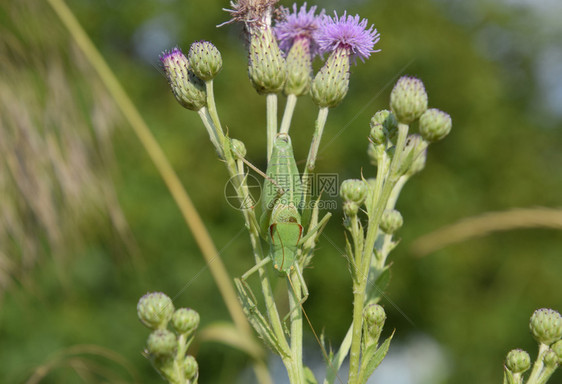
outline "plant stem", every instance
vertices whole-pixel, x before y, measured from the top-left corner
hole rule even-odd
[[[280,129],[280,133],[284,133],[288,134],[290,127],[292,118],[297,100],[297,96],[293,94],[288,94],[285,109]]]
[[[315,128],[305,168],[303,172],[302,180],[304,189],[303,207],[302,222],[305,227],[308,224],[312,210],[310,206],[311,197],[311,180],[310,176],[315,167],[315,164],[321,139],[326,122],[329,110],[329,109],[325,107],[319,109],[318,115],[315,124]]]
[[[404,124],[398,124],[398,137],[394,155],[386,178],[382,173],[386,167],[380,166],[377,169],[375,193],[372,194],[371,208],[371,212],[368,212],[369,219],[366,238],[361,259],[358,263],[359,272],[357,280],[354,284],[353,334],[350,356],[350,363],[349,384],[358,384],[359,365],[361,354],[361,343],[363,316],[362,315],[365,301],[366,287],[369,269],[371,264],[372,255],[379,228],[380,220],[396,183],[400,177],[397,173],[399,167],[401,163],[403,150],[408,132],[408,126]]]
[[[548,345],[541,343],[539,345],[539,350],[538,355],[533,366],[533,368],[529,377],[527,380],[527,384],[538,384],[540,381],[540,377],[543,371],[544,366],[543,359],[544,354],[548,351]]]
[[[267,158],[269,163],[272,153],[274,141],[277,134],[277,94],[270,93],[266,95],[267,117]]]
[[[288,286],[290,306],[291,316],[290,315],[291,327],[290,341],[292,360],[293,371],[298,375],[291,380],[291,384],[300,383],[304,383],[304,374],[302,362],[302,347],[303,327],[302,323],[301,292],[301,284],[296,271],[292,271],[290,278],[288,275]]]

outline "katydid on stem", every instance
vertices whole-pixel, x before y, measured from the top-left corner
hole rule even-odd
[[[304,236],[300,212],[303,208],[303,186],[294,157],[290,137],[284,133],[280,133],[275,137],[271,158],[268,165],[262,196],[263,215],[261,221],[261,233],[268,241],[270,245],[270,252],[268,257],[264,258],[262,262],[247,271],[241,278],[243,282],[253,273],[271,261],[275,269],[280,276],[287,276],[290,282],[289,274],[294,270],[301,284],[304,297],[301,300],[300,305],[308,298],[308,290],[303,278],[298,259],[299,251],[307,241],[321,232],[331,215],[329,212]]]

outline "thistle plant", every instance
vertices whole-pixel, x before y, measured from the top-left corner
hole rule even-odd
[[[531,360],[530,356],[527,352],[520,349],[511,350],[507,355],[504,367],[504,384],[545,384],[555,371],[562,363],[562,316],[556,310],[544,308],[535,311],[531,317],[529,325],[531,333],[539,345],[538,354],[529,376],[525,382],[523,374],[531,368]]]
[[[394,332],[382,338],[386,316],[380,300],[389,278],[389,254],[399,244],[395,237],[405,220],[395,206],[405,183],[424,168],[429,145],[444,138],[451,131],[452,119],[447,113],[429,107],[428,96],[421,80],[407,76],[401,77],[391,91],[388,110],[377,111],[364,131],[368,156],[377,173],[343,181],[340,188],[344,217],[345,253],[352,279],[353,309],[347,334],[337,349],[327,349],[308,320],[303,305],[309,296],[304,272],[312,263],[318,241],[331,216],[329,212],[321,216],[322,193],[313,194],[312,185],[317,158],[329,111],[344,101],[349,89],[351,69],[359,59],[363,62],[371,56],[380,37],[374,26],[358,15],[341,15],[327,16],[325,11],[303,5],[277,9],[275,0],[240,0],[228,10],[234,22],[242,22],[246,36],[248,53],[248,76],[251,84],[259,94],[265,96],[266,114],[266,149],[263,154],[269,162],[264,174],[246,159],[247,151],[242,140],[230,136],[244,133],[224,130],[214,99],[214,84],[222,67],[221,53],[211,42],[201,41],[193,43],[187,56],[178,47],[163,53],[161,62],[175,98],[184,108],[197,112],[220,159],[226,166],[250,239],[254,264],[247,272],[234,280],[240,302],[248,320],[264,343],[283,360],[291,383],[318,383],[312,371],[303,364],[303,318],[308,322],[322,350],[326,365],[325,383],[345,382],[338,374],[342,365],[349,358],[349,384],[365,383],[387,354]],[[165,301],[160,293],[141,299],[139,313],[142,322],[154,329],[148,341],[148,355],[158,371],[170,382],[196,382],[196,370],[187,371],[195,362],[186,360],[186,350],[193,333],[172,333],[166,329],[169,320],[175,325],[172,302],[153,304],[156,296]],[[311,97],[318,109],[305,167],[299,171],[293,153],[293,144],[289,131],[294,123],[292,117],[298,97]],[[280,277],[286,281],[289,309],[282,313],[273,295],[272,280]],[[250,195],[247,175],[253,170],[265,178],[259,203]],[[278,122],[278,98],[283,93],[287,98],[280,126]],[[517,355],[510,369],[514,372],[524,368],[525,356]],[[259,281],[260,295],[256,294],[247,282],[256,276]],[[326,59],[315,75],[312,64],[317,55]],[[550,367],[552,359],[544,357],[544,365]],[[276,13],[282,15],[276,22],[272,18]]]

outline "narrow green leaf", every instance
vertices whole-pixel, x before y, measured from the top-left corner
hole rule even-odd
[[[360,375],[362,379],[360,383],[365,384],[368,379],[374,371],[380,364],[386,355],[390,345],[390,341],[393,339],[394,331],[378,348],[374,345],[368,348],[364,356],[364,360],[367,364],[362,364],[362,371]]]

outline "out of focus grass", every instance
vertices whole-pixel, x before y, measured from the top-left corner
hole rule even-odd
[[[417,237],[468,216],[520,207],[561,206],[562,174],[562,120],[544,99],[539,62],[548,48],[560,38],[558,27],[519,6],[510,7],[496,0],[471,3],[430,1],[384,0],[346,3],[348,11],[369,18],[381,32],[381,53],[352,69],[350,92],[344,103],[330,114],[318,164],[318,172],[338,172],[341,179],[374,174],[366,155],[368,122],[374,111],[386,107],[390,89],[383,87],[403,71],[421,78],[429,91],[430,105],[451,113],[454,125],[450,137],[431,148],[426,169],[404,191],[398,206],[405,219],[401,244],[392,255],[394,262],[389,298],[414,322],[414,327],[390,304],[384,303],[398,343],[417,332],[428,334],[439,342],[451,361],[450,383],[499,383],[504,355],[510,348],[523,347],[533,353],[534,345],[526,326],[533,309],[546,306],[562,309],[560,230],[532,229],[498,233],[453,245],[421,259],[414,259],[408,248]],[[209,274],[200,272],[205,265],[169,194],[135,137],[117,116],[111,100],[50,9],[42,2],[8,0],[0,5],[0,283],[3,294],[0,317],[0,375],[5,383],[25,382],[38,367],[53,367],[41,382],[100,382],[103,375],[113,383],[117,374],[123,381],[157,382],[158,378],[141,354],[147,332],[136,320],[135,303],[147,290],[162,290],[173,296],[187,286],[175,300],[178,305],[197,308],[204,324],[229,316]],[[230,242],[243,226],[237,212],[231,210],[222,196],[226,174],[216,159],[197,117],[178,106],[155,67],[157,51],[178,44],[186,49],[193,40],[211,39],[223,53],[225,66],[215,83],[219,111],[230,133],[246,143],[249,160],[264,168],[264,102],[249,85],[240,33],[235,27],[214,28],[226,19],[223,1],[160,2],[123,0],[117,3],[74,0],[68,2],[135,101],[171,160],[200,211],[233,277],[242,274],[252,263],[245,234]],[[311,295],[305,306],[313,322],[335,345],[347,329],[351,307],[350,282],[340,252],[323,242],[311,270],[306,271]],[[207,343],[196,346],[203,382],[232,383],[248,358],[223,346]],[[304,125],[293,133],[297,159],[304,159],[315,113],[312,103],[304,98],[297,107],[296,119]],[[68,351],[85,344],[120,354],[127,364],[87,353],[85,364]],[[337,213],[325,233],[338,245],[343,245],[343,233]],[[344,6],[333,2],[332,6],[341,12]],[[130,263],[132,254],[141,262]]]

